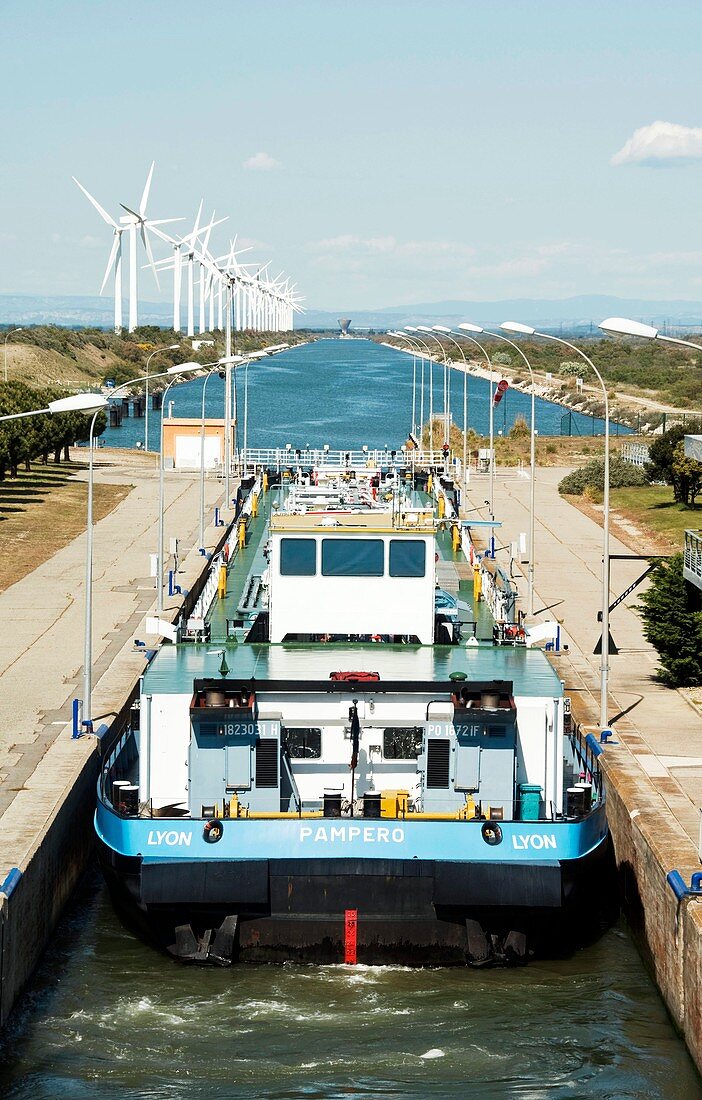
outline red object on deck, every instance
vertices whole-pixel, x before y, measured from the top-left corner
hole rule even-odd
[[[340,671],[330,673],[329,680],[348,682],[376,682],[380,680],[380,676],[378,672],[360,671]]]
[[[345,910],[345,949],[344,962],[348,965],[355,965],[357,961],[357,910]]]

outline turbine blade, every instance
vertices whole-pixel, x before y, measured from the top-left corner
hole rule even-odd
[[[139,212],[142,217],[145,215],[151,183],[155,165],[155,161],[152,162],[147,178],[139,206]]]
[[[100,295],[102,295],[117,254],[120,240],[120,236],[118,232],[116,232],[113,237],[113,241],[100,291]]]
[[[141,232],[141,236],[155,279],[157,287],[160,292],[160,284],[157,269],[155,265],[150,243],[145,227],[145,224],[142,222],[140,230]]]
[[[138,221],[142,221],[141,215],[124,204],[120,202],[120,206],[124,209],[133,217]]]
[[[117,224],[98,202],[75,177],[71,177],[91,203],[105,221],[115,229],[119,228]]]

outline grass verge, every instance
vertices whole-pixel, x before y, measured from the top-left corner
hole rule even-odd
[[[38,467],[29,473],[21,472],[16,479],[0,482],[0,591],[4,591],[32,571],[85,530],[87,483],[75,479],[75,471],[69,467]],[[96,523],[112,511],[131,491],[132,485],[95,484],[94,489],[94,518]]]
[[[689,506],[672,501],[672,487],[651,485],[610,489],[610,507],[613,533],[623,542],[639,553],[673,553],[682,549],[684,530],[702,527],[702,505]],[[568,496],[567,499],[601,525],[603,516],[602,505],[596,505],[584,498]]]

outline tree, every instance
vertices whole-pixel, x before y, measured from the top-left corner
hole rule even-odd
[[[671,687],[702,685],[702,592],[684,579],[682,554],[676,554],[665,564],[661,564],[652,575],[651,585],[641,596],[639,608],[643,620],[645,637],[658,652],[661,664],[658,673],[659,680]]]
[[[696,498],[702,488],[702,463],[686,456],[683,439],[674,447],[671,469],[671,473],[674,480],[674,484],[678,486],[679,495],[678,499],[687,505],[694,506]]]
[[[500,351],[493,355],[491,360],[493,365],[509,366],[512,361],[510,354],[506,352]]]
[[[698,420],[692,420],[684,424],[675,424],[649,445],[649,461],[644,468],[651,481],[665,482],[673,487],[674,501],[689,504],[689,473],[680,463],[676,464],[676,447],[683,441],[686,434],[699,434],[702,430],[702,423]]]

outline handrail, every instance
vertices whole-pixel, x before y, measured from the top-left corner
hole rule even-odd
[[[262,484],[260,476],[249,491],[238,516],[230,525],[226,540],[221,550],[211,559],[207,579],[200,595],[186,621],[186,627],[191,620],[204,621],[209,613],[218,590],[219,572],[222,566],[234,561],[239,550],[239,545],[237,533],[237,525],[241,516],[250,517],[252,511],[254,495],[259,496],[261,492]]]

